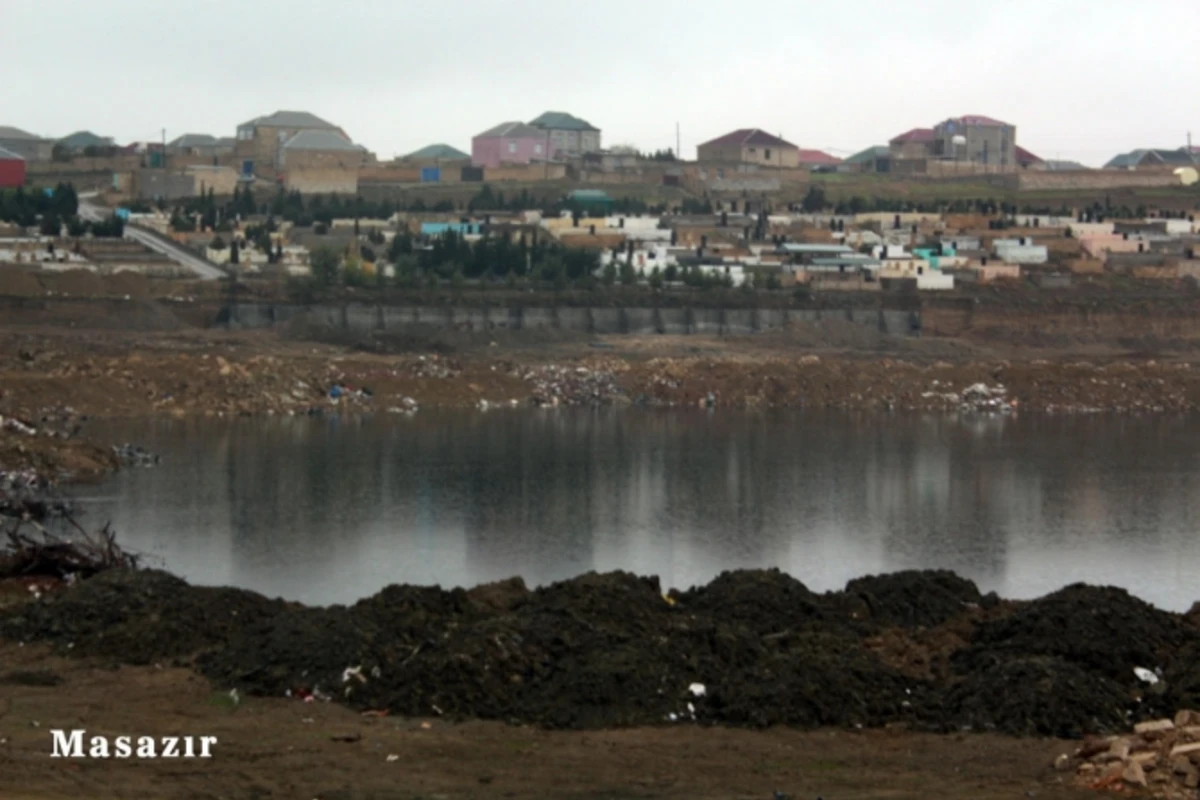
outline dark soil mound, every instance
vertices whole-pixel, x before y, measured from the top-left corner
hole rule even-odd
[[[848,583],[840,599],[846,604],[860,607],[868,619],[884,627],[933,627],[962,614],[972,606],[980,605],[982,598],[975,584],[949,571],[902,571],[894,573],[858,578]]]
[[[1123,685],[1136,686],[1135,666],[1153,670],[1164,667],[1187,641],[1197,639],[1196,633],[1185,626],[1180,617],[1157,609],[1117,588],[1076,584],[1024,605],[1009,616],[982,625],[976,633],[971,647],[954,657],[955,668],[960,672],[984,670],[998,661],[1033,656],[1061,657],[1094,675],[1103,675]]]
[[[706,586],[696,587],[675,596],[681,607],[697,612],[719,615],[723,621],[745,625],[755,632],[763,635],[784,634],[827,624],[830,614],[822,597],[812,592],[799,581],[777,569],[725,571]]]
[[[221,644],[236,633],[269,620],[286,607],[282,601],[272,601],[249,591],[190,586],[180,579],[160,571],[109,570],[53,597],[52,601],[18,606],[10,613],[0,617],[0,636],[16,640],[39,640],[53,642],[60,650],[110,658],[120,663],[147,664],[163,659],[182,658]]]
[[[399,714],[487,718],[567,728],[589,728],[680,721],[742,725],[879,725],[898,721],[934,730],[993,729],[1015,734],[1071,735],[1110,730],[1200,699],[1200,631],[1117,590],[1073,586],[999,617],[979,608],[975,586],[948,573],[902,573],[853,581],[844,592],[818,596],[778,570],[729,572],[705,586],[663,598],[658,580],[624,573],[590,574],[530,591],[517,579],[466,591],[394,585],[350,607],[307,608],[237,590],[193,587],[162,572],[112,571],[0,614],[0,637],[49,641],[74,654],[99,656],[118,663],[191,662],[220,687],[276,696],[299,690],[319,692],[357,708],[385,708]],[[922,639],[948,642],[952,670],[906,673],[868,646],[884,629],[892,652],[920,649]],[[1133,666],[1162,667],[1166,680],[1153,689],[1135,679]]]
[[[1087,733],[1115,733],[1129,729],[1130,711],[1136,711],[1136,703],[1127,690],[1115,682],[1057,658],[1020,658],[993,664],[973,672],[946,693],[946,715],[958,724],[975,730],[996,731],[1016,735],[1036,735],[1078,738]]]

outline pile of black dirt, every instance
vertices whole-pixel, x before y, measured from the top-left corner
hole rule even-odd
[[[492,719],[562,728],[592,728],[675,722],[736,725],[867,726],[901,723],[928,730],[997,730],[1020,735],[1069,735],[1114,730],[1166,710],[1175,699],[1200,695],[1200,630],[1118,591],[1077,586],[990,614],[973,584],[945,572],[913,572],[855,580],[842,592],[818,595],[785,574],[774,570],[726,572],[707,585],[664,596],[657,580],[625,573],[589,574],[531,591],[518,579],[462,590],[394,585],[349,607],[308,608],[238,590],[194,587],[160,572],[111,571],[57,594],[0,613],[0,637],[55,643],[65,652],[125,663],[191,663],[220,687],[269,696],[314,693],[360,709],[388,709],[394,714]],[[964,643],[952,655],[953,674],[916,678],[867,645],[869,638],[886,629],[889,639],[919,636]],[[1151,687],[1133,673],[1133,667],[1162,668],[1164,679]]]
[[[1133,713],[1142,716],[1135,698],[1127,688],[1108,678],[1088,671],[1079,665],[1058,658],[1030,657],[996,662],[970,673],[946,692],[946,717],[959,725],[980,731],[996,731],[1013,735],[1032,735],[1078,738],[1086,734],[1115,733],[1128,729]]]
[[[1189,639],[1196,639],[1196,634],[1185,625],[1181,617],[1155,608],[1122,589],[1075,584],[1018,608],[1011,615],[980,625],[970,648],[956,655],[954,665],[960,671],[977,671],[999,661],[1014,657],[1044,656],[1060,658],[1077,665],[1091,674],[1103,675],[1123,685],[1135,685],[1139,682],[1134,668],[1154,670],[1163,668]]]
[[[65,653],[80,653],[109,659],[116,663],[143,665],[166,660],[181,659],[220,645],[237,633],[277,617],[287,605],[244,590],[191,586],[181,579],[161,571],[112,569],[80,582],[68,591],[55,593],[51,601],[18,605],[0,617],[0,637],[20,641],[48,641]]]
[[[910,570],[881,575],[867,576],[850,581],[842,594],[843,602],[860,607],[862,616],[879,625],[889,627],[933,627],[962,614],[967,608],[979,606],[984,600],[975,584],[949,571],[916,571]]]

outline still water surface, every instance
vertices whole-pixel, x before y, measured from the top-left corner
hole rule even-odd
[[[165,421],[111,424],[99,433],[144,445],[164,456],[156,469],[123,471],[102,485],[79,490],[90,526],[112,519],[122,542],[193,582],[237,586],[314,604],[350,602],[393,582],[466,586],[520,574],[532,586],[595,570],[623,569],[660,576],[664,587],[704,583],[726,568],[778,566],[818,591],[838,588],[859,575],[908,568],[949,568],[1009,597],[1034,597],[1075,581],[1120,585],[1161,607],[1182,611],[1200,596],[1200,419],[1178,417],[1052,417],[856,416],[819,413],[655,412],[632,410],[419,414],[412,418]]]

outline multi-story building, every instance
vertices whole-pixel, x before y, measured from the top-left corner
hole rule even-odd
[[[495,168],[503,164],[526,164],[548,160],[552,147],[548,132],[520,122],[505,122],[479,134],[472,139],[472,163],[476,166]]]
[[[601,131],[586,121],[564,112],[547,111],[530,122],[531,126],[545,132],[549,139],[551,159],[560,160],[580,157],[587,153],[597,152],[601,150]]]
[[[935,127],[930,156],[936,159],[971,163],[1001,169],[1013,169],[1017,167],[1015,126],[992,118],[980,115],[967,115],[946,120]]]
[[[273,114],[256,118],[238,126],[236,134],[237,143],[235,151],[240,158],[252,162],[253,171],[282,169],[283,164],[283,145],[302,131],[325,131],[338,135],[349,143],[350,139],[342,129],[310,113],[302,111],[278,111]]]

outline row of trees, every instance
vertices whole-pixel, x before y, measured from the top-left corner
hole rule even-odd
[[[35,189],[27,191],[23,186],[10,191],[0,191],[0,221],[12,223],[25,227],[31,227],[38,223],[39,219],[52,215],[60,220],[65,220],[75,217],[78,212],[78,199],[76,191],[71,184],[60,183],[52,190]]]
[[[257,201],[249,186],[237,188],[230,199],[218,203],[211,188],[200,195],[179,201],[172,210],[172,225],[177,230],[192,230],[195,225],[194,218],[198,213],[202,225],[226,233],[237,216],[244,218],[256,214],[265,214],[304,227],[329,224],[337,218],[387,219],[399,212],[421,213],[432,212],[440,213],[535,210],[555,217],[566,210],[586,214],[586,206],[562,198],[554,199],[525,190],[508,195],[487,184],[483,184],[476,194],[460,207],[447,199],[430,205],[419,199],[406,204],[388,199],[376,202],[361,197],[347,198],[335,194],[304,197],[297,191],[286,191],[281,187],[268,204]],[[665,204],[651,204],[637,198],[621,197],[613,200],[611,212],[624,215],[661,214],[673,211],[689,214],[712,214],[713,206],[709,199],[686,198],[672,209]],[[159,208],[165,212],[168,205],[160,203]]]

